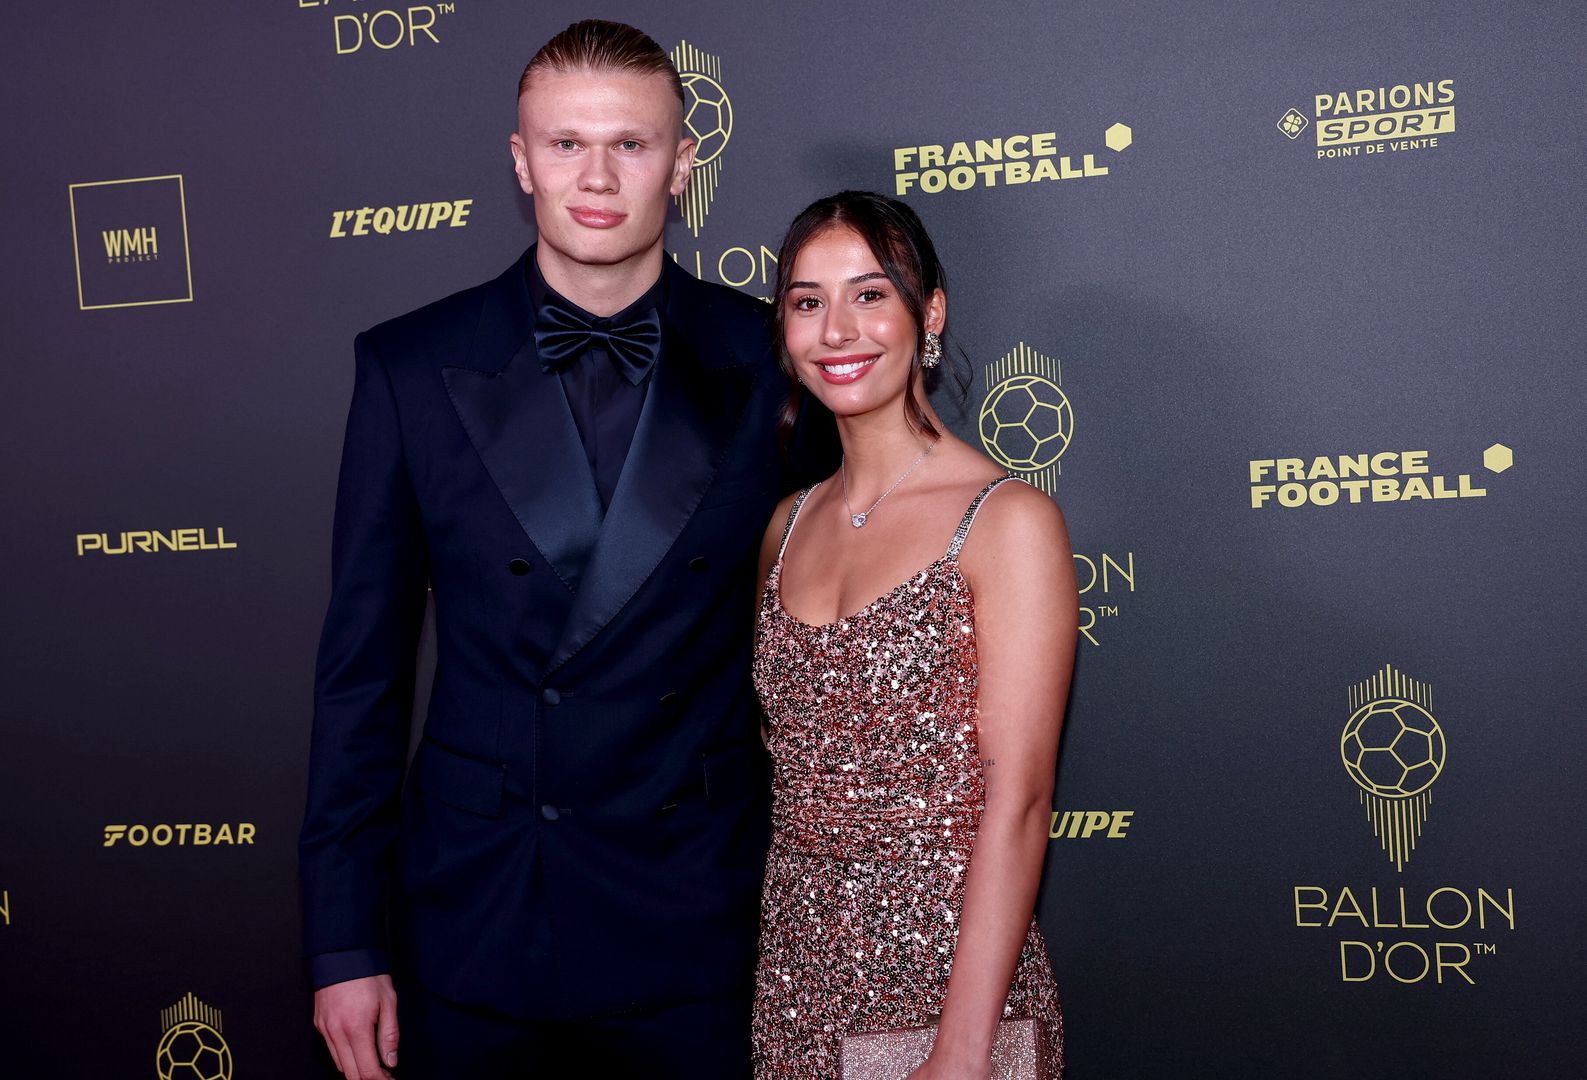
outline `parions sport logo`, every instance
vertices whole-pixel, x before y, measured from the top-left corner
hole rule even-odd
[[[1480,885],[1374,884],[1335,885],[1296,884],[1290,892],[1295,928],[1339,932],[1336,970],[1341,983],[1391,982],[1403,985],[1474,986],[1488,958],[1501,952],[1495,937],[1518,928],[1514,888]],[[1388,665],[1349,687],[1343,723],[1333,741],[1335,764],[1356,789],[1360,811],[1387,862],[1401,876],[1412,857],[1428,820],[1434,786],[1445,774],[1451,747],[1443,724],[1435,714],[1433,686]]]
[[[986,389],[975,419],[982,447],[998,464],[1051,496],[1062,472],[1062,460],[1075,435],[1075,409],[1065,389],[1062,362],[1019,341],[1005,356],[986,366],[982,374]],[[1121,602],[1133,598],[1137,588],[1136,556],[1134,550],[1074,552],[1077,585],[1081,598],[1079,629],[1083,641],[1099,647],[1122,614]]]
[[[221,1012],[188,993],[179,1001],[161,1012],[162,1034],[155,1051],[155,1073],[158,1080],[232,1080],[233,1068],[232,1052],[222,1033]]]
[[[1454,79],[1441,79],[1369,87],[1332,89],[1312,95],[1312,117],[1291,106],[1277,121],[1277,129],[1289,140],[1297,142],[1308,128],[1314,132],[1315,158],[1322,161],[1438,149],[1443,139],[1456,132]]]

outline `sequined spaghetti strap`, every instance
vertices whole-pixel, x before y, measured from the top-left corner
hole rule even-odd
[[[811,493],[819,486],[819,482],[800,491],[791,506],[787,520],[781,538],[776,563],[781,564],[788,542],[803,504]]]
[[[964,515],[947,551],[945,559],[950,562],[957,560],[984,499],[1001,485],[1018,479],[1011,475],[1006,475],[989,483],[975,496]],[[784,541],[786,544],[786,531]]]

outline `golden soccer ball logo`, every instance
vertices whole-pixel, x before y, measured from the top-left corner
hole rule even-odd
[[[232,1061],[230,1049],[222,1036],[208,1025],[195,1021],[183,1021],[168,1030],[162,1038],[156,1053],[156,1063],[159,1080],[232,1080]]]
[[[222,1021],[220,1012],[198,1000],[189,992],[181,1001],[162,1011],[163,1035],[156,1049],[155,1060],[158,1080],[232,1080],[233,1064],[231,1051],[221,1032]]]
[[[696,144],[694,167],[699,168],[713,161],[721,154],[732,134],[733,115],[731,102],[722,86],[708,75],[694,72],[680,74],[685,96],[684,124]]]
[[[1037,374],[1018,374],[997,383],[986,396],[979,414],[979,429],[982,443],[992,457],[1006,468],[1026,472],[1039,470],[1054,465],[1068,447],[1073,429],[1073,411],[1068,398],[1056,383]]]
[[[1430,788],[1443,771],[1447,750],[1444,733],[1432,712],[1432,687],[1386,665],[1382,670],[1350,688],[1348,696],[1351,711],[1339,738],[1339,755],[1345,770],[1359,789],[1359,798],[1373,831],[1398,872],[1411,857],[1425,824],[1431,799]]]
[[[1340,751],[1347,774],[1368,793],[1385,798],[1406,798],[1426,790],[1441,774],[1445,762],[1446,746],[1442,729],[1430,712],[1415,703],[1396,698],[1368,702],[1350,717],[1341,736]]]
[[[683,41],[669,54],[679,74],[684,94],[684,125],[696,144],[693,168],[688,185],[677,198],[681,217],[694,236],[698,237],[715,196],[723,164],[722,156],[733,132],[734,116],[731,102],[722,84],[721,59]]]

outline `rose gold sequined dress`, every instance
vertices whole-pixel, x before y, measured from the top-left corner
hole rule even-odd
[[[780,603],[781,550],[766,584],[758,619],[753,677],[766,714],[774,773],[774,832],[766,873],[753,1029],[756,1078],[837,1078],[842,1035],[931,1024],[940,1012],[954,953],[967,869],[985,798],[977,735],[977,666],[973,598],[956,561],[980,503],[1004,478],[985,487],[968,509],[947,554],[854,615],[819,627],[799,622]],[[1035,1016],[1046,1021],[1053,1062],[1062,1063],[1062,1030],[1057,989],[1041,932],[1032,920],[1005,1007],[1005,1017]],[[808,489],[794,503],[781,542],[785,550]]]

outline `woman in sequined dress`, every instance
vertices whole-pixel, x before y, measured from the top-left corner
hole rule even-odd
[[[1003,1018],[1040,1018],[1050,1057],[1062,1068],[1062,1026],[1055,978],[1033,911],[1046,845],[1055,762],[1077,633],[1077,596],[1067,532],[1056,504],[947,431],[926,396],[940,361],[947,303],[935,250],[912,209],[884,196],[849,191],[813,204],[794,221],[782,248],[774,307],[794,399],[809,395],[835,415],[845,454],[840,473],[783,502],[765,536],[754,670],[774,766],[774,833],[766,877],[753,1033],[757,1078],[837,1078],[843,1035],[938,1024],[933,1052],[910,1080],[988,1078],[996,1028]]]

